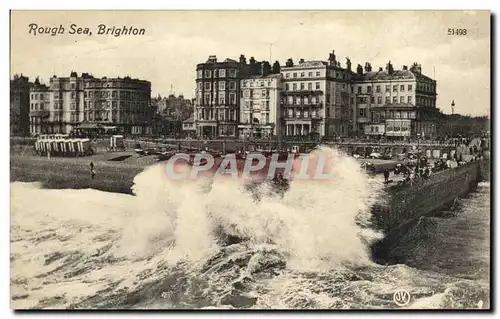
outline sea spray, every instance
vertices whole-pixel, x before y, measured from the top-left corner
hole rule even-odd
[[[217,247],[215,239],[221,229],[223,233],[257,244],[271,243],[283,250],[289,257],[290,267],[301,269],[331,268],[345,264],[370,263],[367,247],[367,237],[361,239],[362,229],[369,227],[370,206],[380,191],[380,183],[376,184],[360,168],[358,162],[334,149],[322,148],[315,151],[328,156],[328,169],[334,178],[326,180],[292,180],[288,191],[283,198],[264,194],[257,202],[244,187],[244,181],[218,177],[211,180],[171,180],[161,174],[162,166],[157,164],[135,177],[134,191],[137,196],[138,215],[131,228],[132,239],[125,235],[126,244],[132,253],[155,254],[166,248],[173,248],[170,254],[178,259],[181,251],[185,258],[196,260]],[[378,235],[366,231],[362,234]]]

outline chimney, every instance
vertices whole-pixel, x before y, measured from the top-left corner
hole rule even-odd
[[[249,61],[250,65],[254,65],[256,62],[255,58],[253,57],[251,57]]]
[[[271,73],[271,67],[268,61],[263,61],[261,64],[261,74],[262,76],[266,76]]]
[[[242,54],[241,54],[239,59],[239,63],[242,64],[246,64],[246,57]]]
[[[366,61],[364,69],[366,73],[367,72],[371,72],[372,70],[371,64],[367,62]]]
[[[300,64],[304,63],[305,62],[303,58],[300,58],[299,63]]]
[[[335,57],[335,52],[336,51],[332,50],[332,53],[329,54],[329,65],[332,66],[337,66],[336,55]]]
[[[383,68],[381,67],[379,67],[379,72],[383,72]]]
[[[280,63],[277,61],[275,61],[274,65],[273,63],[272,72],[274,74],[279,74],[280,72]]]
[[[346,65],[348,70],[351,71],[351,62],[349,58],[347,56],[346,59]]]
[[[357,69],[357,73],[358,75],[362,75],[363,73],[363,67],[359,64],[358,63]]]
[[[209,55],[207,62],[208,63],[215,63],[217,62],[217,58],[216,55]]]
[[[293,64],[293,60],[294,59],[290,58],[288,59],[287,60],[285,66],[288,67],[293,67],[294,63]]]
[[[394,73],[393,72],[393,67],[390,61],[389,61],[386,66],[386,72],[390,74]]]
[[[408,67],[405,65],[403,65],[402,68],[405,72],[406,71],[408,70]]]

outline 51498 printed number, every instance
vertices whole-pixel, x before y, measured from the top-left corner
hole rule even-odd
[[[463,36],[467,35],[467,29],[455,29],[449,28],[447,32],[447,35],[454,35]]]

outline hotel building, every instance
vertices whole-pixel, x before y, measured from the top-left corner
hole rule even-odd
[[[246,79],[241,80],[240,85],[242,94],[240,100],[240,123],[238,126],[240,138],[271,138],[276,136],[280,133],[281,127],[280,107],[282,88],[282,76],[279,74],[268,74],[270,68],[269,64],[264,64],[262,74],[264,75],[256,76],[252,76]]]
[[[384,71],[381,67],[378,71],[372,72],[370,63],[366,63],[364,69],[359,64],[355,75],[352,88],[355,96],[354,103],[353,121],[355,125],[354,130],[360,134],[371,136],[383,136],[396,139],[401,139],[419,136],[425,138],[432,138],[436,133],[436,127],[433,118],[436,111],[436,81],[422,74],[420,65],[415,64],[408,70],[407,66],[403,66],[402,70],[394,70],[392,65],[389,61]]]
[[[284,136],[288,137],[297,136],[311,137],[338,136],[347,136],[350,132],[351,109],[350,104],[350,90],[351,82],[350,61],[347,59],[347,68],[342,68],[333,51],[329,57],[328,62],[322,61],[304,61],[302,58],[296,66],[290,58],[281,70],[284,84],[283,98]]]
[[[30,106],[30,89],[33,83],[29,81],[29,78],[25,76],[16,74],[10,81],[10,133],[14,135],[29,135],[29,128],[30,122],[29,118]]]
[[[36,82],[30,91],[30,134],[53,133],[69,133],[75,129],[88,130],[99,129],[109,127],[114,128],[120,132],[131,134],[147,134],[150,116],[150,106],[151,83],[129,77],[119,78],[96,78],[84,72],[80,77],[76,72],[71,72],[70,77],[52,77],[48,86]]]

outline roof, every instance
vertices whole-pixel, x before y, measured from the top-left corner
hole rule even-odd
[[[396,70],[391,74],[387,73],[389,72],[384,71],[366,72],[361,75],[354,73],[354,76],[356,80],[361,81],[382,80],[405,79],[415,79],[415,75],[410,71],[406,70]]]
[[[317,60],[313,60],[311,61],[305,61],[301,63],[300,62],[290,67],[286,66],[282,67],[284,69],[303,68],[314,67],[324,67],[328,65],[328,63],[324,61]]]
[[[187,119],[182,122],[184,123],[194,123],[194,115],[191,116]]]
[[[306,67],[311,66],[326,66],[327,64],[327,62],[318,60],[313,60],[311,61],[305,61],[301,63],[298,63],[297,67],[298,66],[302,66]]]

